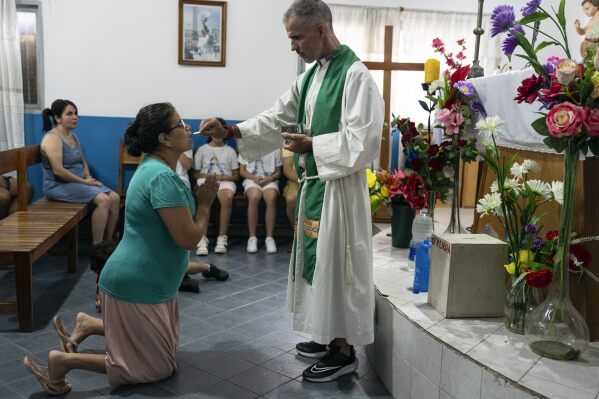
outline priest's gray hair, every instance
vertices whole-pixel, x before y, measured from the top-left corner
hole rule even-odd
[[[329,6],[320,0],[295,0],[284,14],[283,21],[285,23],[292,17],[296,16],[302,19],[305,23],[309,24],[313,27],[323,24],[327,26],[331,32],[333,32],[332,21],[332,14]]]

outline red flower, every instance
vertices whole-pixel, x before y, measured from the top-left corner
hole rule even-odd
[[[425,205],[427,200],[428,194],[425,187],[424,183],[421,177],[414,173],[409,176],[405,185],[403,186],[402,193],[411,207],[416,210],[422,209]]]
[[[544,239],[547,241],[551,241],[557,239],[558,235],[558,230],[553,230],[545,233]]]
[[[539,75],[538,77],[533,74],[530,78],[526,78],[521,82],[521,86],[517,89],[518,95],[514,98],[518,103],[525,102],[529,104],[533,103],[536,99],[540,88],[544,80],[543,76]]]
[[[583,267],[588,267],[592,261],[592,257],[591,252],[580,244],[574,244],[570,246],[570,254],[577,259],[578,262],[581,262]],[[569,268],[571,271],[578,272],[581,270],[577,267],[573,259],[570,259],[569,264]]]
[[[442,170],[445,164],[445,163],[442,159],[438,158],[434,158],[429,161],[429,165],[430,169],[436,172],[437,172]]]
[[[428,154],[432,155],[436,155],[439,151],[439,145],[435,144],[431,144],[428,149]]]
[[[543,288],[547,286],[551,282],[552,278],[552,269],[543,269],[534,272],[528,273],[525,277],[526,283],[531,286],[537,288]]]
[[[455,83],[466,80],[468,75],[470,71],[470,66],[469,65],[460,67],[452,74],[450,79],[451,83],[450,87],[454,87]]]
[[[423,168],[421,167],[423,166],[422,161],[420,158],[415,158],[411,160],[411,169],[415,171],[418,171]]]
[[[547,88],[543,88],[539,90],[539,98],[544,101],[549,101],[554,99],[560,95],[561,95],[562,90],[563,86],[559,83],[556,81],[552,81],[550,86]]]

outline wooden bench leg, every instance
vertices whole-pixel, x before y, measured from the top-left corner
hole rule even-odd
[[[32,290],[32,267],[31,254],[27,253],[15,254],[15,279],[18,317],[19,321],[19,328],[21,332],[31,332],[33,325],[33,313]]]
[[[67,235],[67,245],[68,267],[68,272],[75,273],[77,268],[78,244],[78,225],[75,225]]]

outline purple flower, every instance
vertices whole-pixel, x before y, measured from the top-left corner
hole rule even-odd
[[[531,234],[533,234],[537,232],[537,226],[534,224],[527,224],[524,229],[526,233]]]
[[[484,117],[488,116],[487,115],[486,111],[483,105],[480,101],[472,101],[468,103],[468,105],[473,113],[478,114]]]
[[[530,0],[525,6],[521,8],[521,12],[523,17],[530,15],[538,11],[539,5],[540,7],[541,0]]]
[[[532,245],[533,249],[537,250],[537,251],[541,249],[544,245],[544,241],[542,238],[538,237],[533,240]]]
[[[553,73],[556,71],[556,67],[555,64],[549,62],[543,65],[543,66],[547,74]]]
[[[494,37],[503,32],[507,31],[514,26],[515,22],[515,14],[513,6],[505,5],[501,5],[494,8],[491,17],[491,37]]]
[[[469,96],[473,94],[475,90],[473,84],[465,81],[460,81],[456,83],[455,82],[454,88],[456,88],[460,94],[464,95],[465,96]]]
[[[502,44],[502,50],[504,54],[508,57],[512,55],[515,49],[518,44],[518,38],[515,32],[518,32],[524,35],[525,33],[521,25],[516,25],[510,29],[507,35]]]

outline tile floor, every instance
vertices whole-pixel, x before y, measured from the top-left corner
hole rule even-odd
[[[302,382],[301,371],[311,363],[295,355],[294,344],[307,338],[291,330],[291,314],[285,310],[288,261],[287,242],[280,242],[278,255],[267,255],[263,246],[257,254],[250,255],[245,252],[245,242],[231,238],[229,254],[223,255],[212,255],[198,259],[214,263],[230,272],[230,280],[223,283],[204,280],[200,277],[201,294],[183,293],[179,296],[181,327],[181,338],[178,358],[179,368],[174,376],[158,383],[114,388],[109,385],[105,376],[78,370],[68,373],[74,389],[65,397],[72,398],[166,398],[181,397],[190,398],[321,398],[328,397],[377,398],[390,398],[389,394],[373,372],[362,348],[358,348],[360,366],[357,373],[332,383],[316,384]],[[50,321],[54,314],[61,314],[67,326],[71,326],[78,310],[95,315],[94,298],[95,274],[89,270],[87,239],[82,237],[80,250],[79,269],[75,275],[66,272],[65,257],[44,257],[34,265],[33,280],[35,325],[33,333],[19,333],[16,313],[0,313],[0,398],[35,398],[46,397],[36,380],[22,366],[22,357],[29,354],[45,365],[48,349],[58,349],[58,339]],[[13,274],[11,269],[0,269],[0,301],[14,298]],[[89,337],[80,347],[81,351],[100,352],[104,343],[102,337]]]

